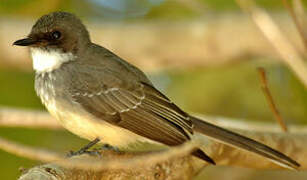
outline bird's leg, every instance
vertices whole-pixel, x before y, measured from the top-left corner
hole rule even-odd
[[[70,157],[77,155],[81,155],[85,153],[92,154],[90,150],[89,152],[88,149],[89,149],[99,142],[100,140],[101,139],[97,138],[95,139],[83,147],[77,151],[76,152],[72,151],[69,152],[67,156]]]

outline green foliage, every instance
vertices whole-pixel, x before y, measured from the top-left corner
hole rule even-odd
[[[1,84],[0,89],[0,105],[13,106],[23,107],[34,108],[42,108],[42,106],[34,91],[34,73],[29,73],[21,72],[10,70],[0,70],[0,80]]]
[[[277,106],[285,120],[292,123],[299,122],[304,122],[307,116],[307,97],[303,86],[300,82],[285,66],[273,64],[267,64],[260,61],[241,63],[234,65],[229,65],[222,67],[200,69],[196,69],[191,72],[183,71],[170,73],[172,82],[169,86],[169,94],[172,98],[177,103],[189,111],[220,116],[261,120],[269,120],[273,122],[273,116],[260,86],[260,80],[256,69],[259,65],[266,68],[269,85],[274,99]]]
[[[32,129],[18,128],[0,128],[0,136],[7,138],[14,141],[34,147],[43,148],[50,150],[57,151],[62,154],[66,153],[70,150],[78,150],[81,146],[86,144],[88,142],[81,139],[72,134],[67,131],[55,131],[43,129],[36,130]],[[39,164],[39,162],[26,159],[4,152],[0,149],[0,158],[2,162],[5,162],[5,166],[1,165],[0,171],[6,173],[0,173],[0,179],[16,179],[21,174],[17,171],[21,166],[21,164],[23,168],[29,168],[35,165]]]
[[[183,4],[179,3],[175,1],[166,1],[166,2],[162,4],[159,6],[152,8],[150,12],[146,15],[146,18],[151,19],[174,19],[172,20],[179,19],[184,19],[194,17],[196,17],[197,14],[191,9]]]
[[[2,9],[0,10],[7,11],[14,9],[18,9],[23,7],[27,5],[33,1],[34,0],[2,0],[1,3],[0,8]]]
[[[81,0],[67,0],[63,1],[59,0],[2,0],[0,4],[0,14],[5,15],[5,14],[16,15],[41,16],[39,15],[45,14],[52,11],[61,10],[72,12],[82,16],[86,14],[87,15],[101,15],[100,11],[106,11],[105,7],[98,5],[91,1]],[[203,14],[199,14],[199,11],[207,12],[218,11],[239,11],[240,9],[236,3],[236,1],[222,0],[192,0],[195,1],[191,3],[187,1],[165,0],[161,1],[162,2],[157,4],[159,5],[149,6],[148,1],[139,1],[144,4],[140,7],[139,3],[137,8],[144,6],[144,10],[149,8],[148,14],[144,15],[140,15],[140,18],[151,19],[180,19],[193,18]],[[276,9],[280,10],[284,9],[283,4],[280,0],[256,0],[257,4],[262,7],[276,10]],[[135,1],[129,1],[128,4],[132,9],[129,11],[133,12],[133,8],[135,5]],[[306,4],[305,0],[302,2]]]

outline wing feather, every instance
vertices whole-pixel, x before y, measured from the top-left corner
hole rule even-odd
[[[149,85],[144,85],[140,83],[133,88],[128,90],[127,88],[112,87],[106,88],[97,92],[90,91],[89,89],[82,94],[78,93],[73,95],[74,99],[88,111],[97,117],[107,121],[111,123],[115,123],[120,126],[146,137],[168,145],[178,145],[189,139],[192,132],[192,125],[189,121],[188,116],[163,95],[152,88],[146,87]],[[115,115],[120,119],[109,118],[110,115]]]
[[[188,115],[175,105],[168,98],[153,87],[151,83],[141,71],[128,64],[123,61],[107,58],[109,59],[93,59],[90,61],[76,61],[73,69],[67,65],[66,71],[75,74],[69,82],[68,91],[75,102],[80,104],[86,111],[94,116],[99,120],[105,121],[131,131],[137,134],[152,140],[168,145],[172,146],[181,144],[190,139],[192,132],[193,124]],[[208,161],[209,157],[197,150],[196,156]],[[212,160],[208,162],[214,162]]]

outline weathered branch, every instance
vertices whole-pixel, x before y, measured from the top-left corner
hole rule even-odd
[[[99,179],[121,177],[132,177],[136,176],[149,177],[146,179],[153,179],[157,176],[166,177],[170,179],[178,179],[178,177],[184,177],[188,180],[195,175],[206,164],[199,160],[189,156],[189,152],[197,145],[193,143],[163,151],[148,153],[129,153],[106,155],[99,159],[95,159],[87,157],[74,159],[66,159],[61,155],[48,151],[29,147],[11,142],[0,137],[0,148],[11,153],[21,156],[46,162],[53,162],[51,164],[35,167],[26,172],[21,178],[25,179],[30,176],[58,176],[54,178],[62,179],[76,177],[91,177],[87,179]],[[218,118],[203,117],[204,120],[213,122],[218,125],[226,127],[252,138],[260,141],[283,152],[291,157],[301,163],[301,170],[307,170],[307,146],[305,142],[307,141],[306,131],[307,127],[303,127],[289,126],[289,133],[282,133],[277,126],[254,123]],[[266,169],[279,169],[280,167],[261,157],[214,141],[209,141],[205,150],[219,165],[238,166],[249,168]],[[49,122],[52,129],[61,127],[56,125],[55,121],[49,114],[36,111],[30,111],[5,108],[0,108],[0,125],[14,127],[21,126],[33,127],[35,128],[42,127],[49,128]],[[35,121],[31,121],[32,117],[36,117]],[[175,177],[170,174],[174,174],[181,175]],[[173,172],[168,174],[166,172]]]
[[[150,153],[139,153],[137,158],[113,159],[106,159],[98,160],[93,158],[89,159],[69,159],[64,156],[57,153],[38,148],[34,148],[24,145],[19,144],[5,139],[0,137],[0,148],[8,152],[24,157],[45,162],[53,162],[67,168],[75,168],[93,171],[105,170],[110,168],[118,170],[121,169],[132,169],[138,166],[142,166],[152,164],[154,164],[178,157],[180,157],[189,154],[197,145],[192,142],[184,144],[185,145],[175,147],[168,150],[158,151]]]
[[[88,170],[81,170],[77,168],[71,169],[56,165],[62,163],[48,164],[32,168],[19,178],[22,180],[29,179],[29,177],[46,176],[49,178],[64,179],[78,179],[82,177],[86,179],[106,179],[111,178],[120,179],[124,177],[124,179],[143,177],[146,179],[190,179],[196,175],[206,164],[195,158],[193,158],[187,154],[191,149],[187,146],[177,148],[179,154],[170,153],[167,151],[162,153],[166,159],[165,159],[158,154],[148,154],[142,158],[140,154],[116,154],[109,157],[108,154],[103,153],[103,159],[98,160],[86,156],[82,158],[85,161],[66,161],[78,166],[83,163],[87,169],[92,168],[96,171]],[[214,158],[218,165],[241,166],[248,168],[268,169],[281,168],[263,158],[222,144],[212,142],[212,144],[209,144],[207,150],[208,154]],[[261,137],[259,132],[253,135],[263,142],[272,140],[277,142],[270,145],[279,149],[283,148],[284,151],[292,157],[299,160],[302,164],[301,170],[306,170],[306,149],[299,147],[306,141],[306,137],[301,138],[293,144],[292,139],[298,137],[290,137],[276,138],[274,134],[266,134]],[[173,148],[171,152],[175,152]],[[109,160],[104,157],[110,158]]]
[[[105,169],[97,171],[80,170],[75,168],[71,169],[64,168],[58,165],[54,164],[46,164],[34,167],[28,170],[24,171],[22,176],[18,180],[38,180],[47,180],[51,179],[60,180],[83,179],[93,180],[114,179],[136,179],[159,180],[167,180],[165,179],[174,180],[189,180],[193,178],[206,164],[189,156],[184,156],[182,157],[178,157],[154,164],[145,164],[142,166],[137,166],[133,168],[117,169]],[[134,158],[138,156],[136,154],[126,153],[120,155],[110,151],[97,151],[101,156],[119,160],[119,159]],[[87,160],[93,158],[86,155],[81,156],[76,158]]]

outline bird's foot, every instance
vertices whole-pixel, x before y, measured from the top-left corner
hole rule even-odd
[[[100,153],[96,152],[97,151],[90,151],[88,150],[100,141],[100,140],[101,139],[97,138],[95,139],[89,143],[88,144],[77,151],[68,151],[70,152],[66,155],[67,157],[78,156],[84,154],[95,155],[95,156]]]
[[[70,157],[68,158],[75,156],[79,156],[85,154],[92,156],[101,156],[101,155],[98,151],[92,150],[89,150],[85,151],[70,151],[67,153],[67,157]]]
[[[116,153],[120,152],[119,148],[114,146],[112,146],[109,144],[104,144],[97,150],[100,150],[105,151],[103,150],[118,152]]]

